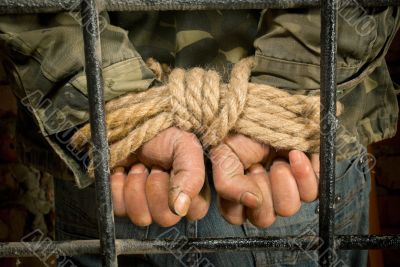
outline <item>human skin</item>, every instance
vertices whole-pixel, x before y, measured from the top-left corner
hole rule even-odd
[[[207,214],[211,199],[209,186],[205,178],[205,169],[202,146],[194,134],[173,127],[163,131],[140,148],[136,155],[120,163],[120,167],[115,168],[111,177],[111,185],[115,216],[128,216],[135,225],[146,226],[154,222],[165,227],[175,225],[184,215],[190,220],[199,220]],[[269,227],[275,220],[277,215],[284,216],[290,216],[296,213],[301,205],[301,201],[308,202],[314,201],[318,194],[318,183],[317,176],[319,164],[317,155],[312,155],[310,160],[303,152],[294,150],[287,153],[283,152],[276,153],[274,149],[269,146],[261,144],[243,135],[231,135],[224,139],[221,144],[210,149],[210,156],[212,164],[214,184],[218,195],[218,206],[222,216],[231,224],[242,224],[247,220],[259,227]],[[264,165],[270,165],[268,172]]]

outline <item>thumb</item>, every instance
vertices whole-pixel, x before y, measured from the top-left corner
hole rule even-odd
[[[259,163],[265,163],[270,153],[270,146],[262,144],[248,137],[241,134],[236,134],[228,136],[224,139],[224,143],[233,151],[242,163],[246,171],[250,166]]]
[[[225,144],[222,144],[211,150],[211,157],[213,172],[213,178],[215,187],[218,194],[221,198],[241,204],[249,208],[256,208],[260,206],[262,202],[262,194],[255,180],[250,177],[251,176],[244,175],[244,170],[243,165],[235,153]]]
[[[205,168],[202,148],[198,140],[194,134],[186,133],[174,142],[172,167],[169,186],[169,208],[179,216],[185,216],[189,209],[193,199],[198,195],[203,187],[205,179]]]
[[[170,171],[170,175],[168,187],[168,203],[171,211],[180,216],[185,216],[187,213],[192,201],[199,193],[204,185],[205,175],[205,171],[203,155],[203,151],[199,141],[195,135],[174,127],[170,127],[162,132],[143,146],[138,152],[138,159],[146,165],[151,167],[155,166]]]

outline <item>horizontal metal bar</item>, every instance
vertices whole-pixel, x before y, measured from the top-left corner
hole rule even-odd
[[[335,240],[337,247],[343,250],[360,250],[368,248],[369,249],[400,249],[400,235],[383,236],[373,235],[367,236],[349,235],[345,235],[341,236]]]
[[[173,240],[130,240],[120,239],[116,240],[117,255],[140,254],[157,254],[190,252],[199,253],[246,251],[262,250],[266,249],[273,250],[284,250],[288,251],[301,250],[315,250],[319,248],[319,238],[316,236],[305,236],[301,237],[267,237],[263,238],[259,237],[249,238],[220,238],[196,239],[176,238]],[[47,257],[51,255],[58,256],[92,254],[100,254],[100,244],[99,240],[77,240],[73,241],[49,241],[0,243],[0,258],[7,257],[39,257],[44,254]],[[357,250],[366,249],[400,249],[400,236],[392,236],[336,236],[335,241],[338,249],[347,250],[353,249]]]
[[[306,7],[315,7],[320,6],[320,0],[177,0],[173,1],[159,0],[103,0],[98,2],[99,9],[109,11],[138,11],[161,10],[194,10],[217,9],[256,9],[271,8],[280,9]],[[82,0],[0,0],[0,14],[35,13],[55,12],[75,10],[79,7]],[[347,5],[378,6],[385,6],[400,5],[400,0],[339,0],[339,5],[343,3]]]

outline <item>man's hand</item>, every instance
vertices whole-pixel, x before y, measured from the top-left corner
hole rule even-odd
[[[223,217],[232,224],[242,224],[247,219],[257,227],[266,227],[272,225],[277,215],[286,216],[294,215],[299,209],[301,205],[301,201],[310,202],[316,199],[318,194],[318,186],[317,175],[319,166],[318,155],[313,155],[311,160],[302,152],[294,150],[288,153],[289,163],[281,158],[274,159],[268,174],[264,166],[271,158],[270,148],[242,135],[234,135],[226,138],[222,144],[212,149],[211,154],[213,169],[214,182],[218,196],[218,204]]]
[[[127,175],[124,167],[119,167],[115,169],[111,177],[111,184],[115,216],[128,216],[135,225],[146,226],[153,222],[165,227],[174,225],[184,216],[191,220],[198,220],[205,216],[210,204],[210,191],[208,185],[205,181],[205,170],[202,147],[195,135],[176,128],[168,128],[140,148],[135,159],[128,159],[120,166],[131,166]]]

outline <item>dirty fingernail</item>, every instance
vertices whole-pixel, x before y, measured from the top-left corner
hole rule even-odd
[[[180,192],[177,198],[174,203],[174,210],[177,215],[181,216],[181,217],[186,215],[190,206],[190,201],[191,203],[190,197],[186,194],[182,192]]]
[[[117,167],[113,169],[112,174],[124,174],[125,170],[124,167]]]
[[[135,165],[134,167],[133,165],[129,172],[129,174],[141,174],[147,172],[147,170],[144,165]]]

